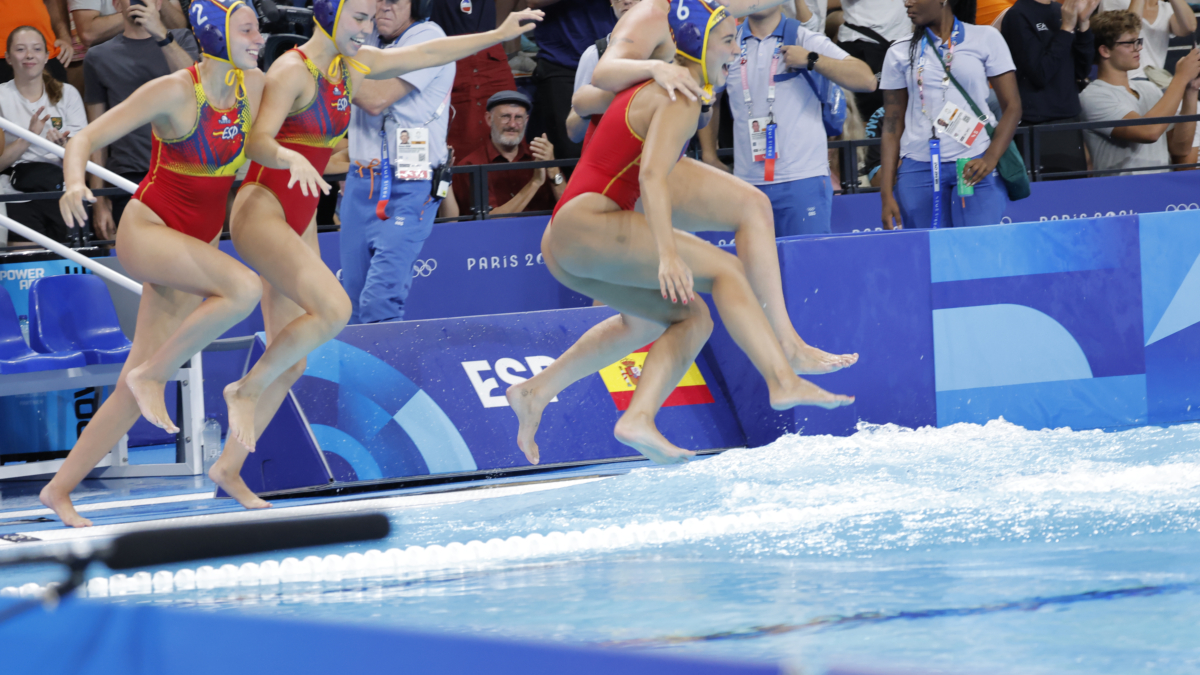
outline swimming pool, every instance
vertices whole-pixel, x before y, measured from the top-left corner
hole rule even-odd
[[[504,497],[392,510],[392,539],[369,546],[291,553],[298,559],[276,566],[261,557],[220,561],[207,570],[89,584],[92,596],[111,589],[110,603],[151,603],[330,620],[366,622],[684,653],[787,661],[815,674],[835,664],[966,673],[1182,673],[1200,670],[1200,526],[1200,424],[1116,432],[1053,430],[1034,432],[1001,422],[918,430],[864,425],[851,438],[788,436],[765,448],[732,451],[678,468],[637,470],[622,476],[542,486],[548,488]],[[21,583],[53,579],[41,571]]]

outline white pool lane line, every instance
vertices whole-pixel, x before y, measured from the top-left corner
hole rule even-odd
[[[499,486],[462,489],[444,492],[371,498],[363,497],[327,503],[292,506],[286,506],[286,501],[277,502],[269,509],[189,516],[73,529],[69,528],[29,531],[28,535],[47,543],[82,541],[107,538],[128,532],[188,526],[224,524],[328,515],[354,512],[391,510],[457,503],[527,494],[581,485],[602,480],[611,476],[591,476],[576,478],[561,478],[552,480]],[[151,500],[126,500],[94,505],[116,508],[142,503],[165,503]],[[0,540],[0,550],[14,546],[31,547],[34,543],[16,544]],[[169,499],[178,502],[197,499],[196,495],[180,495]]]

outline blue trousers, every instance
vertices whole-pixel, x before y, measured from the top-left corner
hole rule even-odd
[[[781,237],[804,234],[829,234],[831,230],[831,212],[833,193],[830,176],[818,176],[806,179],[755,186],[770,198],[774,215],[774,222],[776,237]]]
[[[431,185],[430,181],[393,181],[386,220],[379,220],[376,214],[376,205],[380,197],[381,172],[375,171],[373,191],[370,177],[353,171],[348,174],[339,209],[341,222],[340,239],[341,281],[352,303],[351,324],[403,320],[406,300],[414,278],[414,263],[431,231],[440,201],[430,197]]]
[[[941,192],[941,227],[957,227],[999,224],[1007,207],[1008,201],[1006,189],[997,173],[993,172],[974,186],[974,194],[963,198],[957,192],[956,162],[941,162],[940,172]],[[930,162],[920,162],[905,158],[899,168],[894,193],[901,212],[902,224],[905,229],[926,229],[931,227],[933,218],[932,189],[933,182]]]

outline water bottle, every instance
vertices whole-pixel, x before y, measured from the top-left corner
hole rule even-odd
[[[19,326],[23,337],[27,345],[29,344],[29,323],[27,315],[21,315],[19,318]]]
[[[205,422],[201,433],[202,445],[203,468],[206,475],[220,456],[222,448],[221,443],[222,429],[219,421],[212,417],[208,417]]]

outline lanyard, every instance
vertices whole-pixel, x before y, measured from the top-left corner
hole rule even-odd
[[[392,178],[387,130],[388,123],[391,119],[390,111],[383,115],[380,133],[381,140],[380,165],[382,173],[381,188],[381,198],[376,207],[376,215],[381,220],[385,220],[387,216],[386,211],[390,198]]]
[[[765,132],[765,143],[764,180],[770,182],[774,180],[775,163],[777,158],[776,141],[777,126],[774,120],[773,105],[776,95],[776,84],[775,77],[782,58],[782,52],[781,48],[783,41],[780,37],[775,47],[768,76],[767,89],[768,116]],[[741,43],[741,79],[744,102],[747,108],[748,119],[754,118],[753,103],[748,81],[750,72],[748,66],[748,57],[745,39]]]
[[[917,86],[921,103],[921,112],[931,124],[932,136],[936,138],[936,127],[926,108],[926,100],[924,88],[925,49],[930,44],[926,33],[921,39],[917,71]],[[952,68],[954,45],[955,38],[963,29],[961,22],[955,18],[950,38],[946,42],[947,54],[945,58],[945,67],[942,80],[943,102],[945,102],[947,95],[947,88],[949,81],[949,74]]]
[[[942,189],[940,177],[940,140],[934,136],[929,142],[931,161],[932,183],[932,228],[941,228],[942,196]]]
[[[782,44],[781,38],[775,48],[768,77],[767,85],[768,123],[774,123],[773,112],[773,105],[776,95],[775,77],[782,58],[781,48]],[[748,82],[749,76],[747,47],[743,39],[741,46],[741,57],[740,62],[742,74],[741,80],[744,102],[747,108],[748,117],[753,117],[753,104]]]

